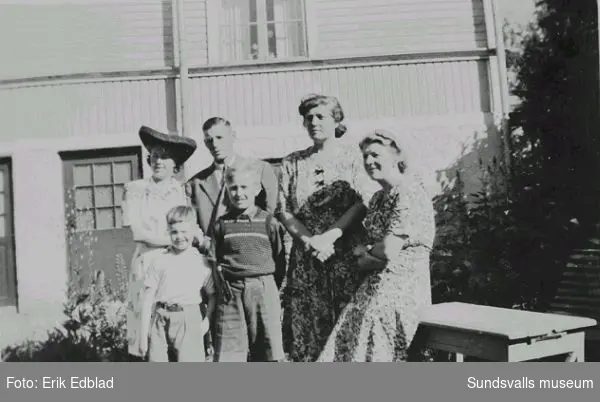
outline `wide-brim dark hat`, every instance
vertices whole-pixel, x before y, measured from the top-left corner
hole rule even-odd
[[[143,144],[148,151],[157,146],[163,147],[169,151],[177,164],[182,164],[188,160],[198,147],[196,141],[188,137],[178,135],[166,134],[146,126],[142,126],[139,130],[139,136]]]

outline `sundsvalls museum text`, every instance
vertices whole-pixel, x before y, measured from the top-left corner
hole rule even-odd
[[[8,376],[5,383],[6,389],[114,389],[114,378],[112,377],[105,378],[93,377],[55,377],[27,378],[23,377],[19,378]]]
[[[536,381],[527,377],[523,377],[515,379],[501,379],[498,377],[491,379],[479,379],[475,377],[469,377],[467,380],[467,385],[469,389],[554,389],[594,389],[594,384],[593,380],[551,379],[540,380]]]

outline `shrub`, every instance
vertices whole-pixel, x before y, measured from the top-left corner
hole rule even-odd
[[[105,280],[104,270],[94,270],[93,245],[96,240],[91,230],[77,231],[75,225],[67,224],[67,243],[69,250],[69,260],[71,275],[68,288],[66,301],[63,306],[63,312],[67,318],[60,326],[49,331],[47,339],[40,341],[28,340],[19,345],[7,347],[2,352],[2,361],[84,361],[88,362],[115,361],[128,361],[126,330],[127,266],[121,254],[117,256],[116,271],[117,283],[113,284]],[[85,211],[77,212],[73,209],[67,209],[67,223],[77,221]]]

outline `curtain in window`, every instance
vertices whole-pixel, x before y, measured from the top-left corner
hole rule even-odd
[[[222,0],[219,15],[221,62],[298,57],[305,55],[304,20],[303,0]],[[264,48],[260,49],[261,44]]]
[[[250,31],[256,31],[256,0],[221,0],[221,7],[219,15],[221,60],[223,62],[246,60],[252,60],[252,37],[257,34],[252,35]],[[257,51],[256,39],[255,38],[254,43]],[[253,19],[254,24],[251,23]]]
[[[267,0],[267,15],[270,7],[273,11],[273,18],[274,22],[268,23],[269,46],[270,57],[274,53],[277,58],[285,58],[296,57],[305,55],[304,32],[304,23],[303,0]]]

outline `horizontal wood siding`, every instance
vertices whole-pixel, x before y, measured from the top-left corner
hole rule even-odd
[[[31,5],[1,5],[0,25],[6,34],[0,36],[0,47],[3,51],[0,67],[0,79],[78,73],[162,68],[173,66],[172,8],[170,0],[126,0],[118,2],[113,0],[93,0],[63,4],[51,4],[58,2],[53,1]]]
[[[183,8],[185,36],[186,50],[188,58],[188,64],[191,66],[202,66],[207,64],[208,60],[207,18],[206,9],[206,0],[183,0]]]
[[[379,66],[337,67],[299,71],[220,75],[193,78],[191,86],[192,108],[196,112],[190,115],[193,127],[199,128],[206,118],[217,115],[227,116],[240,126],[263,126],[295,123],[299,119],[297,109],[299,99],[308,93],[319,92],[338,96],[348,117],[354,119],[369,119],[395,117],[406,117],[486,112],[490,111],[487,62],[474,60],[415,64],[395,64]]]
[[[23,139],[44,139],[103,135],[108,134],[135,133],[143,123],[157,128],[176,130],[176,124],[174,111],[175,99],[175,80],[154,79],[156,80],[124,81],[63,85],[53,85],[5,90],[0,90],[0,119],[2,126],[0,133],[0,140]]]
[[[318,36],[317,55],[335,57],[391,53],[470,49],[486,47],[486,31],[483,7],[483,0],[369,0],[316,0],[315,15],[317,20]]]

